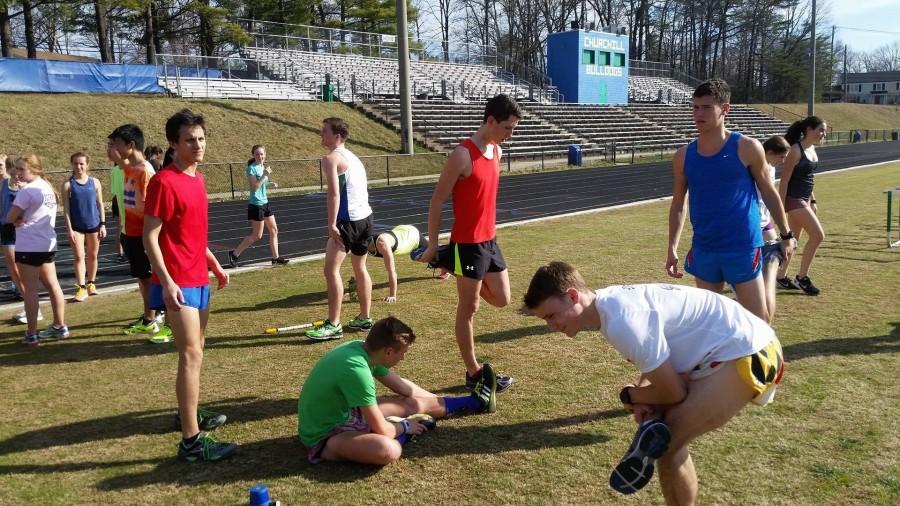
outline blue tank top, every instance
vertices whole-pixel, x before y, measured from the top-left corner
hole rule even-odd
[[[6,224],[6,217],[19,190],[14,190],[9,187],[9,178],[2,180],[2,186],[0,186],[0,214],[0,224]]]
[[[738,153],[738,145],[741,134],[733,131],[719,152],[711,156],[704,156],[698,153],[697,140],[687,146],[684,169],[687,182],[690,216],[693,232],[693,245],[705,250],[719,252],[740,252],[763,246],[760,222],[759,206],[755,181],[750,171],[740,160]]]
[[[70,200],[69,207],[70,217],[73,228],[83,230],[91,230],[100,226],[100,218],[96,200],[96,189],[94,183],[94,178],[89,177],[85,184],[79,183],[74,177],[70,177]]]

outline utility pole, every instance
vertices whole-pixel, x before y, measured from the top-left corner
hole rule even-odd
[[[414,150],[412,124],[409,70],[410,65],[409,60],[407,14],[406,0],[396,0],[397,20],[398,55],[401,120],[401,152],[405,154],[413,154]]]
[[[808,103],[808,116],[813,116],[815,107],[814,105],[816,81],[816,0],[811,0],[812,7],[811,22],[810,58],[810,79]]]
[[[848,86],[847,81],[847,46],[845,43],[844,48],[843,75],[843,84],[842,88],[843,94],[842,101],[847,103],[847,97],[848,93],[847,86]]]

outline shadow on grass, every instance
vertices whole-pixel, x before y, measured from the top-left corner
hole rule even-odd
[[[154,435],[171,433],[173,442],[177,442],[179,433],[175,425],[175,415],[178,407],[129,413],[40,429],[19,434],[0,442],[0,455],[43,449],[49,447],[66,446],[98,441],[111,441],[137,434]],[[297,398],[290,398],[274,400],[251,397],[242,397],[204,404],[204,408],[224,413],[228,416],[228,423],[244,423],[297,414]]]
[[[230,483],[236,481],[263,481],[299,475],[313,481],[325,483],[349,483],[372,476],[380,472],[381,467],[344,463],[324,463],[316,466],[306,463],[306,450],[300,443],[297,437],[292,435],[239,445],[238,452],[232,459],[217,463],[209,471],[195,464],[185,473],[186,465],[173,459],[161,461],[153,470],[107,478],[96,485],[101,490],[118,490],[142,487],[152,484],[170,484],[187,485],[201,483]],[[568,417],[506,425],[485,425],[474,429],[470,427],[441,427],[404,448],[404,459],[418,459],[454,455],[476,455],[515,451],[565,447],[578,447],[607,442],[609,437],[585,432],[559,432],[558,429],[625,416],[622,410],[616,409]],[[54,472],[54,465],[37,468],[26,466],[29,472]]]
[[[784,356],[787,361],[800,360],[812,357],[840,355],[867,355],[879,353],[895,353],[900,352],[900,322],[892,322],[893,329],[889,334],[862,338],[853,337],[818,340],[788,345],[783,348]]]
[[[535,335],[540,335],[551,334],[546,324],[531,326],[523,327],[507,330],[489,333],[479,335],[475,337],[475,341],[481,343],[496,343],[509,341]]]
[[[328,291],[318,291],[292,295],[282,299],[278,300],[262,302],[253,306],[237,306],[211,310],[211,314],[216,314],[242,312],[275,308],[297,308],[309,305],[320,305],[327,304]],[[433,278],[426,276],[419,276],[417,277],[406,277],[398,279],[398,284],[401,284],[423,280],[429,280]],[[372,285],[372,290],[389,288],[388,283],[385,282]],[[349,303],[345,299],[344,304]]]

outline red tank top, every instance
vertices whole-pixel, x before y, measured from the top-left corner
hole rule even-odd
[[[454,221],[451,233],[451,242],[467,244],[485,242],[495,238],[496,214],[496,202],[499,179],[499,163],[498,150],[495,145],[490,145],[494,155],[492,159],[486,158],[471,139],[466,139],[459,144],[469,150],[472,166],[471,175],[456,182],[453,191],[453,201]]]

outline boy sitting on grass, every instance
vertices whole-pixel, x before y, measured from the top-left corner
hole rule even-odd
[[[462,413],[494,412],[496,408],[496,376],[489,364],[485,364],[485,374],[471,395],[459,397],[439,397],[391,371],[403,358],[415,339],[412,329],[395,317],[387,317],[375,323],[364,341],[356,340],[338,346],[325,354],[314,366],[302,388],[298,404],[298,431],[301,441],[308,449],[307,459],[314,464],[323,460],[356,462],[366,464],[385,465],[400,459],[403,445],[411,438],[435,427],[434,419]],[[400,397],[376,398],[376,379]]]

